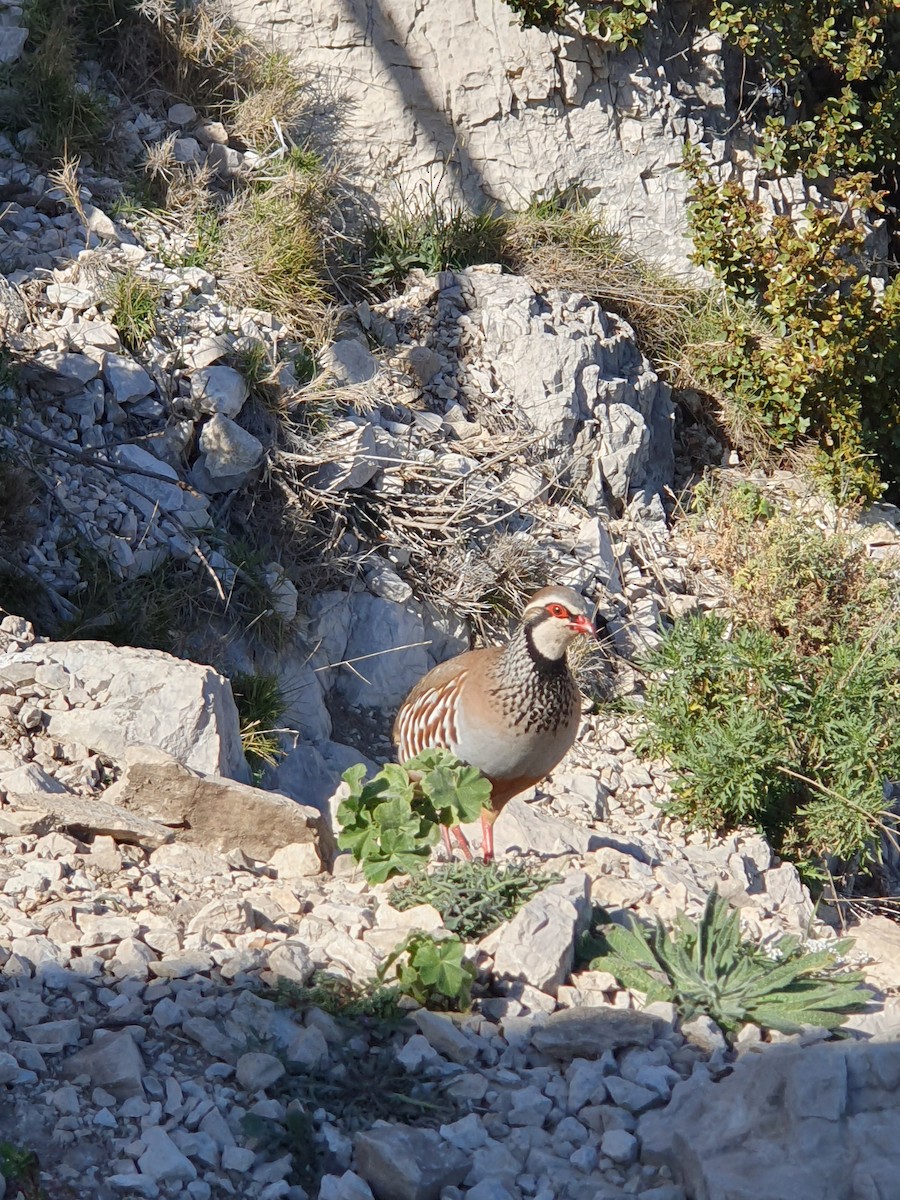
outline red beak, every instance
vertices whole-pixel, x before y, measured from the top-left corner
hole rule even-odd
[[[584,615],[578,615],[573,617],[569,623],[569,628],[574,632],[587,635],[596,636],[596,631],[594,626],[590,620]]]

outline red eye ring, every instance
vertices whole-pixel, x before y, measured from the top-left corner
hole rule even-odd
[[[562,619],[568,619],[571,615],[563,605],[556,603],[547,604],[547,610],[549,614],[555,618]]]

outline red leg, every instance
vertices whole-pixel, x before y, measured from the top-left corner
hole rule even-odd
[[[484,862],[487,864],[494,860],[493,834],[493,826],[494,814],[489,812],[487,809],[482,809],[481,817],[483,840],[483,854]]]
[[[472,853],[466,838],[461,828],[457,826],[452,828],[452,832],[460,848],[464,858],[469,862],[472,858]]]

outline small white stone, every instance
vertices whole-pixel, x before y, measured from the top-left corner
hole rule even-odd
[[[273,1055],[262,1052],[251,1052],[241,1056],[237,1061],[236,1074],[239,1083],[245,1090],[253,1092],[264,1089],[282,1077],[285,1073],[285,1068],[283,1063]]]
[[[623,1129],[613,1129],[604,1133],[601,1139],[600,1146],[601,1153],[605,1155],[613,1161],[620,1164],[628,1165],[635,1161],[637,1156],[637,1140],[634,1135]]]
[[[223,1147],[221,1160],[223,1169],[238,1172],[242,1174],[250,1170],[255,1160],[255,1152],[246,1148],[232,1145]]]
[[[181,127],[187,126],[197,119],[197,112],[191,105],[184,103],[177,103],[168,108],[167,117],[169,123]]]

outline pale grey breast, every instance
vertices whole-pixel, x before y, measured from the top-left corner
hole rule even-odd
[[[498,683],[488,691],[489,708],[498,718],[491,722],[469,718],[465,707],[458,716],[458,733],[466,761],[494,779],[539,778],[549,774],[573,744],[577,731],[580,713],[577,690],[567,672],[550,680],[541,680],[534,671],[523,687],[522,681]]]

